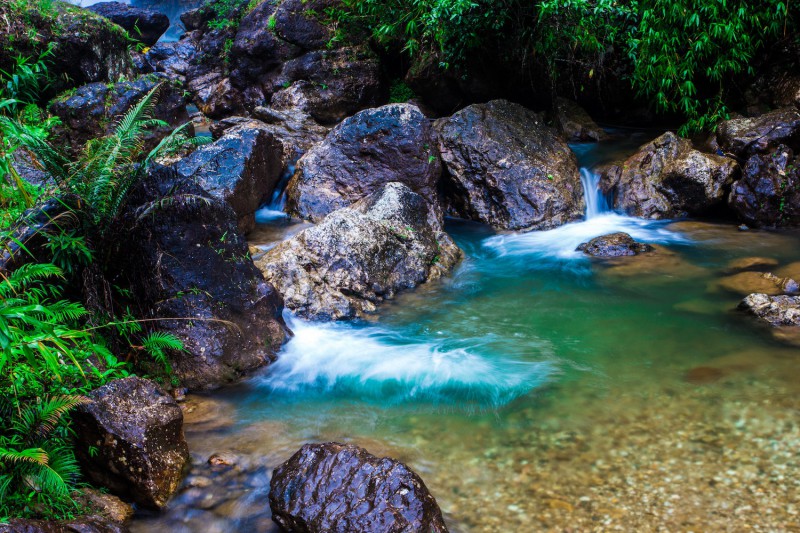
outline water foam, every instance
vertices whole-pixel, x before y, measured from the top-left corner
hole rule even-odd
[[[484,355],[481,351],[486,348],[487,339],[434,339],[402,337],[376,325],[358,325],[343,323],[313,323],[287,316],[287,320],[295,335],[284,348],[277,362],[270,366],[261,383],[275,393],[296,396],[298,392],[350,396],[390,403],[413,401],[492,407],[499,407],[547,382],[557,369],[553,363],[545,361],[534,362]]]

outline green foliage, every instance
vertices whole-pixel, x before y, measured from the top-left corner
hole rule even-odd
[[[409,86],[401,80],[399,79],[393,81],[390,87],[390,95],[389,97],[390,103],[403,103],[415,98],[415,94]]]

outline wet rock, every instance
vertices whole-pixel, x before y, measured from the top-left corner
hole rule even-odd
[[[190,432],[205,432],[216,431],[230,427],[235,424],[235,407],[228,402],[204,396],[193,395],[188,397],[186,401],[180,404],[184,414],[185,431]]]
[[[179,41],[158,43],[149,49],[144,56],[149,66],[154,72],[163,73],[171,80],[184,83],[189,69],[191,60],[197,53],[197,49],[194,43],[191,39],[183,39]]]
[[[800,296],[779,295],[775,296],[758,293],[747,296],[739,305],[739,309],[743,310],[757,317],[763,321],[774,327],[793,326],[800,326]]]
[[[113,2],[100,2],[87,7],[91,11],[110,20],[125,29],[132,38],[147,46],[153,46],[170,26],[169,18],[164,14],[149,10],[135,7],[125,3]]]
[[[800,110],[794,107],[786,107],[752,118],[737,118],[721,122],[717,127],[717,137],[720,148],[739,157],[748,157],[754,154],[763,154],[781,145],[786,145],[794,149],[800,148]]]
[[[760,272],[747,271],[725,277],[711,283],[709,287],[712,291],[716,289],[721,289],[726,291],[745,295],[755,292],[775,295],[787,292],[795,292],[797,284],[794,280],[787,278],[780,278],[770,273]]]
[[[321,532],[367,532],[382,531],[405,532],[446,532],[447,529],[435,499],[431,496],[420,477],[402,463],[388,458],[379,458],[356,446],[333,443],[305,444],[296,454],[274,471],[269,498],[274,521],[285,531]]]
[[[613,198],[613,208],[634,216],[653,219],[672,218],[703,214],[716,207],[724,201],[727,188],[739,174],[738,164],[733,160],[722,156],[706,154],[694,149],[689,141],[669,132],[651,142],[640,147],[638,152],[623,162],[613,164],[601,169],[600,189]]]
[[[327,9],[340,6],[340,0],[284,0],[278,6],[274,13],[275,31],[281,39],[305,50],[315,50],[324,49],[334,36],[332,25],[322,23]]]
[[[298,163],[297,170],[287,189],[287,211],[303,218],[317,222],[333,211],[349,205],[371,194],[389,182],[401,182],[424,198],[431,206],[438,205],[436,187],[441,171],[441,163],[435,152],[435,137],[429,121],[416,106],[405,104],[391,104],[380,108],[364,110],[345,120],[333,129],[323,142],[311,149]]]
[[[164,74],[148,74],[135,79],[110,85],[102,83],[94,83],[83,86],[51,101],[48,107],[49,111],[60,119],[62,124],[54,130],[53,134],[59,141],[70,145],[74,151],[79,151],[88,141],[111,133],[117,125],[120,118],[156,86],[160,86],[158,97],[153,113],[153,118],[165,121],[167,126],[149,129],[144,137],[146,149],[152,149],[176,127],[189,121],[183,90],[168,81]],[[193,134],[191,128],[188,133]]]
[[[183,416],[180,408],[174,400],[151,381],[136,377],[132,377],[113,381],[89,394],[91,403],[79,407],[73,415],[73,423],[78,440],[76,454],[88,478],[94,483],[106,487],[115,494],[132,498],[136,503],[149,508],[162,509],[176,490],[188,469],[190,459],[187,445],[183,435]]]
[[[781,277],[786,277],[795,279],[800,281],[800,261],[791,263],[787,265],[783,266],[776,270],[777,275]]]
[[[606,139],[607,135],[603,129],[594,122],[587,112],[574,101],[564,98],[557,98],[556,102],[557,114],[556,119],[560,130],[565,139],[569,142],[596,142]]]
[[[271,195],[280,180],[282,169],[282,147],[271,134],[259,128],[239,127],[227,131],[217,140],[198,149],[175,165],[178,174],[185,179],[193,181],[214,197],[226,202],[232,207],[237,217],[239,230],[246,233],[255,227],[254,213]]]
[[[99,515],[105,517],[114,522],[120,524],[125,524],[133,517],[134,511],[132,506],[114,495],[103,493],[98,490],[90,488],[81,489],[80,495],[75,498],[77,502],[92,512],[96,512]]]
[[[442,158],[446,167],[445,182],[450,207],[458,216],[487,223],[497,228],[514,230],[552,228],[583,217],[584,202],[576,158],[569,148],[555,131],[544,124],[540,116],[521,106],[504,100],[495,100],[485,104],[472,105],[449,117],[435,122]]]
[[[215,453],[210,456],[207,462],[210,465],[216,467],[227,467],[236,465],[240,462],[240,458],[234,454],[229,452],[223,452],[219,453]]]
[[[795,226],[800,224],[800,160],[790,148],[784,145],[780,145],[770,153],[752,155],[743,167],[741,178],[733,184],[728,200],[729,207],[742,219],[752,226],[761,227]]]
[[[775,258],[753,256],[755,257],[745,257],[732,260],[727,263],[726,267],[727,271],[736,272],[754,270],[762,270],[778,266],[778,262]]]
[[[636,255],[652,251],[653,247],[644,243],[638,243],[627,233],[619,232],[594,238],[588,242],[580,245],[577,250],[594,257],[615,257]]]
[[[258,266],[283,295],[286,306],[302,317],[317,319],[352,319],[374,311],[379,303],[402,290],[409,289],[448,272],[460,258],[460,251],[429,215],[429,207],[424,198],[401,183],[390,183],[352,206],[335,211],[315,226],[305,230],[289,240],[279,244],[258,261]]]
[[[247,243],[237,229],[236,216],[231,207],[211,196],[197,184],[180,178],[173,168],[158,167],[131,194],[126,219],[128,223],[120,240],[115,269],[129,281],[132,292],[142,307],[149,310],[149,317],[161,319],[153,324],[154,328],[176,334],[184,343],[185,351],[171,355],[171,364],[182,385],[194,390],[215,388],[270,362],[288,334],[281,316],[283,306],[280,296],[255,267],[248,255]]]
[[[100,516],[84,516],[70,520],[56,521],[12,518],[6,523],[0,523],[0,533],[126,533],[130,530],[125,526]]]

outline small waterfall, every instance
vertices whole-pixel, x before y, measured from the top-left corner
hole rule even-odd
[[[600,174],[584,166],[580,171],[586,206],[586,214],[585,219],[589,220],[598,216],[609,212],[610,208],[606,197],[599,188]]]
[[[281,175],[280,180],[273,193],[272,197],[267,205],[259,209],[255,214],[256,222],[261,224],[275,221],[288,219],[289,215],[284,212],[286,201],[286,189],[289,181],[295,172],[296,161],[289,164],[285,172]]]

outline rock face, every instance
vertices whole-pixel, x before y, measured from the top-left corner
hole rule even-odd
[[[402,290],[411,288],[437,277],[451,269],[460,258],[460,251],[440,227],[432,225],[426,200],[401,183],[391,183],[352,206],[333,212],[317,225],[276,246],[257,262],[258,266],[283,295],[286,305],[300,316],[316,319],[352,319],[374,311],[378,303]]]
[[[765,155],[755,154],[748,159],[743,168],[741,178],[733,184],[728,200],[729,207],[749,225],[759,227],[800,226],[800,160],[788,146],[780,145]]]
[[[314,147],[299,161],[296,173],[290,182],[287,191],[287,206],[290,213],[317,222],[333,211],[352,204],[391,182],[401,182],[420,195],[431,205],[437,205],[437,183],[441,173],[441,163],[435,151],[435,138],[430,123],[417,107],[409,104],[391,104],[380,108],[364,110],[345,120],[333,129],[323,142]]]
[[[119,495],[132,498],[137,504],[156,509],[163,508],[180,483],[189,466],[190,458],[187,444],[183,435],[183,416],[180,408],[171,396],[165,393],[153,382],[135,376],[113,381],[89,394],[91,403],[80,407],[72,417],[79,440],[75,453],[89,479]]]
[[[777,295],[773,296],[758,293],[749,295],[739,304],[739,308],[751,314],[756,316],[763,321],[774,327],[793,326],[800,326],[800,296]]]
[[[49,111],[61,119],[62,124],[53,132],[56,137],[71,146],[75,150],[82,148],[87,141],[111,133],[121,117],[155,87],[160,85],[157,102],[153,114],[154,118],[165,121],[169,126],[151,129],[145,137],[146,148],[152,148],[176,127],[189,121],[185,98],[181,89],[168,81],[164,74],[148,74],[135,79],[110,85],[102,83],[94,83],[83,86],[72,92],[53,100],[49,105]]]
[[[608,136],[603,129],[594,122],[587,112],[574,101],[564,98],[557,98],[556,102],[557,118],[558,126],[565,138],[569,142],[599,142]]]
[[[621,232],[611,234],[597,237],[586,243],[581,244],[577,249],[591,256],[598,257],[612,257],[631,256],[652,251],[653,247],[647,244],[636,242],[628,233]]]
[[[764,154],[781,145],[786,145],[792,148],[798,148],[800,141],[800,111],[795,107],[786,107],[752,118],[737,118],[721,122],[717,127],[717,142],[722,150],[744,158],[756,154]]]
[[[135,298],[155,318],[161,318],[154,327],[177,335],[184,343],[186,351],[172,355],[171,364],[184,386],[194,389],[212,389],[270,362],[288,334],[281,316],[283,306],[280,296],[255,267],[248,254],[247,244],[237,229],[236,217],[231,207],[211,196],[198,185],[180,178],[174,169],[162,167],[154,170],[131,195],[128,227],[121,238],[117,270],[128,279]]]
[[[625,161],[608,166],[601,170],[600,189],[613,198],[613,207],[630,215],[651,219],[672,218],[702,214],[716,207],[724,200],[727,188],[739,174],[739,165],[733,160],[722,156],[706,154],[694,149],[689,141],[669,132],[651,142],[640,147],[638,152]]]
[[[145,9],[138,8],[121,2],[99,2],[88,7],[89,10],[112,21],[127,31],[132,38],[137,40],[146,46],[153,46],[170,26],[169,18],[164,14]]]
[[[438,132],[441,155],[446,167],[445,183],[450,207],[458,216],[487,223],[497,228],[511,230],[552,228],[583,217],[584,202],[576,158],[556,131],[546,126],[538,115],[519,105],[503,100],[495,100],[485,104],[471,105],[448,118],[437,121],[435,127]]]
[[[334,443],[306,444],[286,462],[276,469],[272,478],[269,497],[273,518],[284,531],[314,533],[333,532],[364,533],[381,531],[441,533],[447,531],[440,509],[419,476],[402,463],[388,458],[378,458],[359,447]]]
[[[184,179],[192,180],[213,196],[228,203],[236,213],[239,229],[246,233],[255,227],[254,213],[264,201],[268,200],[279,181],[282,170],[282,145],[269,133],[260,128],[241,127],[228,130],[217,140],[211,144],[203,146],[176,164],[177,171]]]
[[[129,531],[127,527],[100,516],[85,516],[70,520],[57,521],[45,520],[23,519],[12,519],[5,523],[0,523],[0,533],[125,533]]]

